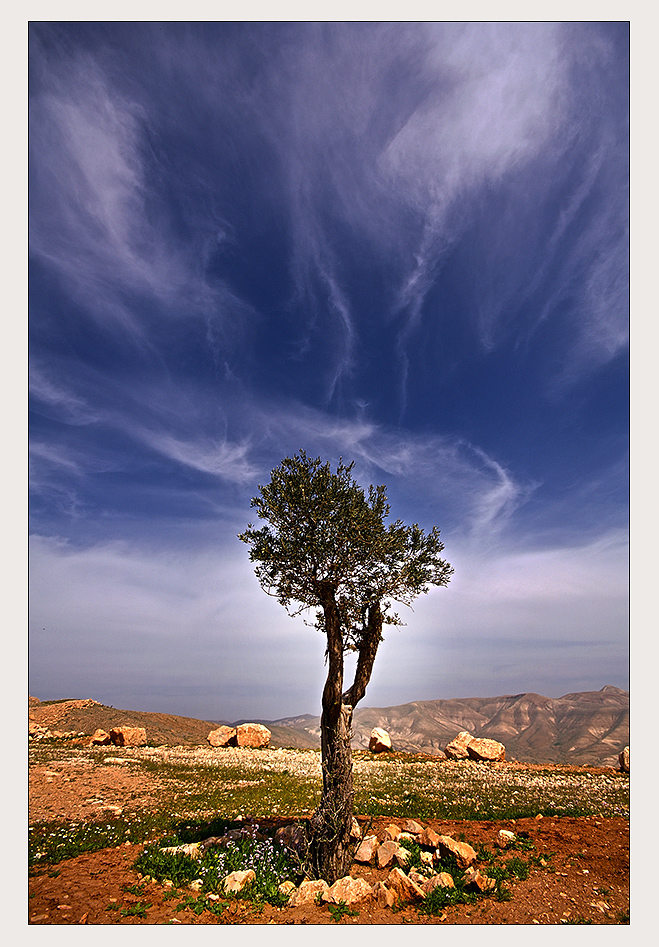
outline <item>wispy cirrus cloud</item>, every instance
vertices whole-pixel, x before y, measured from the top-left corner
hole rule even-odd
[[[122,333],[137,346],[157,354],[154,340],[150,338],[150,315],[204,319],[208,325],[207,340],[216,353],[226,346],[226,325],[233,324],[234,331],[251,313],[250,306],[217,279],[208,280],[206,270],[209,253],[227,235],[214,207],[197,216],[188,239],[182,241],[161,186],[165,171],[151,141],[153,117],[148,97],[127,94],[120,86],[113,66],[101,55],[95,57],[81,52],[71,58],[60,49],[61,56],[47,57],[35,71],[30,109],[31,214],[30,219],[30,250],[32,255],[57,273],[66,290],[108,330]]]

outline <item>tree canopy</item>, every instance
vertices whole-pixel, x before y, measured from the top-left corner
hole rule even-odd
[[[453,569],[440,555],[444,547],[436,526],[426,535],[418,525],[407,526],[400,519],[386,525],[390,510],[384,486],[369,487],[368,494],[352,477],[353,463],[345,465],[341,459],[334,474],[329,464],[311,458],[302,450],[294,457],[285,459],[272,472],[270,484],[259,486],[260,495],[250,501],[258,516],[269,524],[258,529],[251,525],[238,537],[251,546],[250,559],[263,589],[294,614],[310,608],[321,608],[316,617],[316,626],[326,632],[322,593],[331,591],[339,611],[345,648],[358,648],[363,631],[366,610],[377,601],[382,611],[384,623],[398,623],[398,615],[389,611],[392,602],[408,605],[432,585],[447,585]]]

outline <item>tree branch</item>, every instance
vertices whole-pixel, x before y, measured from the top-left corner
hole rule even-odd
[[[366,625],[363,631],[359,648],[359,655],[353,684],[342,696],[342,703],[350,705],[353,709],[364,696],[370,680],[378,647],[382,639],[383,616],[378,598],[369,606]]]

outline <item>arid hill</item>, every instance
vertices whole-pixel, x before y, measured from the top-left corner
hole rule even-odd
[[[439,755],[447,743],[461,730],[468,730],[473,736],[492,738],[505,744],[508,759],[537,763],[561,763],[578,765],[617,766],[620,749],[629,744],[629,692],[607,685],[599,691],[570,694],[554,699],[530,693],[489,698],[470,698],[413,702],[388,708],[358,708],[355,714],[353,748],[366,750],[372,727],[382,727],[390,733],[394,750]],[[227,721],[211,721],[160,713],[116,709],[89,699],[45,702],[30,697],[30,723],[54,731],[91,735],[98,727],[106,730],[123,725],[145,727],[149,744],[203,745],[210,730]],[[320,744],[319,717],[302,715],[271,721],[257,719],[271,730],[273,747],[316,748]]]
[[[629,743],[629,692],[608,685],[597,691],[570,694],[554,699],[531,693],[485,698],[468,698],[413,702],[388,708],[358,708],[355,713],[353,727],[353,748],[367,749],[372,727],[387,729],[396,750],[437,754],[460,730],[467,730],[474,736],[498,740],[506,746],[507,758],[527,762],[546,762],[585,765],[616,766],[620,750]],[[278,725],[307,733],[314,746],[319,742],[319,717],[305,716],[277,720]]]

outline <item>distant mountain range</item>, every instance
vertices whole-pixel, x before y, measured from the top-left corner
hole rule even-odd
[[[367,749],[372,728],[381,727],[388,731],[394,750],[439,755],[447,743],[464,729],[474,736],[494,739],[506,745],[506,758],[527,762],[544,762],[583,765],[617,766],[619,751],[629,744],[629,692],[607,685],[598,691],[574,693],[555,699],[529,693],[488,698],[471,698],[419,701],[386,708],[356,708],[353,721],[353,749]],[[320,717],[303,715],[262,722],[271,730],[273,745],[318,748],[320,737]]]
[[[444,746],[463,730],[467,730],[474,736],[496,739],[506,746],[506,759],[537,763],[554,763],[617,767],[620,750],[629,744],[629,692],[607,685],[598,691],[568,694],[556,700],[531,693],[487,698],[471,698],[419,701],[386,708],[356,708],[353,723],[353,749],[367,749],[373,727],[382,727],[390,734],[393,750],[441,756]],[[208,732],[226,721],[210,721],[167,714],[115,709],[90,700],[41,701],[30,697],[29,721],[53,730],[92,734],[98,728],[107,729],[124,725],[146,727],[149,742],[173,745],[205,745]],[[257,722],[265,724],[272,732],[271,745],[275,747],[318,748],[320,744],[320,717],[307,714],[275,720],[239,720],[230,723]]]

